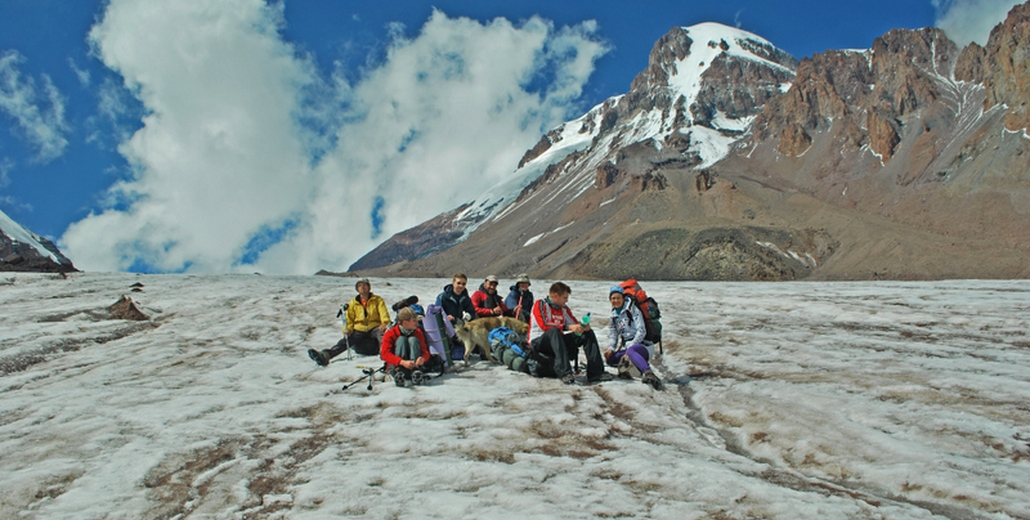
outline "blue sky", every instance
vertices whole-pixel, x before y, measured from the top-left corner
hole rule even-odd
[[[1011,0],[907,0],[858,2],[796,1],[491,2],[463,0],[367,2],[319,0],[111,1],[0,0],[0,210],[36,233],[53,238],[81,269],[94,270],[310,273],[322,268],[340,271],[386,237],[475,197],[514,169],[520,156],[547,130],[611,96],[626,92],[634,76],[645,67],[652,44],[673,26],[713,21],[751,31],[799,58],[829,49],[869,47],[874,38],[893,28],[942,27],[958,42],[981,41],[1015,2]]]

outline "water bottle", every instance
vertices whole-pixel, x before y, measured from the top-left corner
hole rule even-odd
[[[591,314],[592,313],[588,312],[580,319],[580,324],[584,329],[589,326],[589,325],[591,318]],[[582,334],[577,333],[577,336]]]

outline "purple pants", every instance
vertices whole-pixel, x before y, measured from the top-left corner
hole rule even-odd
[[[607,364],[611,366],[618,366],[619,362],[623,356],[628,356],[633,365],[642,373],[649,370],[649,353],[647,348],[641,344],[634,344],[626,349],[615,353],[608,358]]]

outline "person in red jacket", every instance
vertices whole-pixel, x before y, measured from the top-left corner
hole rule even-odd
[[[605,371],[604,363],[595,334],[591,329],[588,322],[580,322],[572,313],[567,304],[572,289],[564,282],[556,282],[550,287],[548,297],[534,302],[529,333],[527,339],[530,343],[530,352],[533,363],[529,363],[531,374],[538,376],[559,378],[563,383],[570,384],[575,382],[576,378],[572,370],[571,361],[577,359],[579,350],[582,346],[587,358],[587,381],[592,382],[601,382],[611,380],[613,376]]]
[[[398,311],[397,324],[384,334],[381,349],[381,357],[388,366],[389,371],[397,386],[409,386],[422,384],[423,380],[422,366],[429,360],[430,354],[424,335],[418,324],[418,316],[409,306]]]
[[[496,276],[490,275],[484,281],[476,292],[471,297],[472,302],[478,317],[502,316],[512,316],[512,312],[508,308],[505,303],[503,297],[499,295],[497,290],[498,284],[498,280]]]

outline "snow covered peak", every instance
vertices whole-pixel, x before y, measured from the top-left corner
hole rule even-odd
[[[33,248],[41,255],[47,257],[56,262],[60,262],[55,254],[44,247],[40,237],[29,231],[12,219],[2,211],[0,211],[0,232],[7,236],[13,242],[27,245]]]
[[[64,256],[60,252],[52,242],[33,233],[16,222],[0,210],[0,270],[29,271],[64,271],[75,270],[70,260]]]

